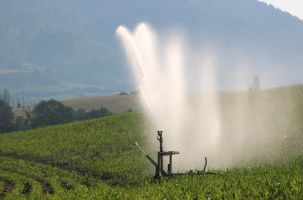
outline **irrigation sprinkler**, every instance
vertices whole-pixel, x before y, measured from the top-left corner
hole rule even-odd
[[[135,144],[141,151],[145,156],[150,163],[155,167],[155,174],[154,178],[169,177],[180,175],[185,175],[189,173],[173,173],[173,163],[172,161],[173,155],[177,155],[181,153],[177,151],[164,151],[163,146],[163,131],[157,131],[157,139],[159,142],[159,150],[157,154],[157,161],[154,160],[151,156],[147,154],[141,146],[136,142],[135,143]],[[205,162],[203,170],[197,170],[197,173],[195,174],[204,174],[208,172],[206,172],[207,162],[207,157],[205,157]],[[163,162],[165,157],[168,157],[169,161],[167,166],[167,170],[164,169]]]

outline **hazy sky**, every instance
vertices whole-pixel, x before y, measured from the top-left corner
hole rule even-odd
[[[275,6],[276,7],[280,8],[280,9],[288,12],[298,17],[303,20],[303,0],[259,0],[264,2],[269,3]]]

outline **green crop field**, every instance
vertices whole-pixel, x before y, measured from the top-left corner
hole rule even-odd
[[[271,124],[266,131],[279,132],[287,132],[287,139],[282,141],[283,148],[276,152],[279,156],[269,162],[247,162],[244,167],[239,166],[221,170],[214,174],[195,175],[190,173],[185,176],[156,180],[152,180],[153,169],[142,154],[133,144],[136,140],[150,152],[156,153],[146,140],[146,134],[147,128],[140,113],[124,113],[98,119],[71,123],[0,135],[0,199],[153,199],[303,199],[303,193],[303,94],[303,86],[297,86],[293,87],[261,91],[259,95],[257,106],[266,106],[271,108],[276,123]],[[221,95],[222,107],[226,109],[223,118],[228,121],[232,99],[241,94],[226,93]],[[284,109],[292,118],[291,122],[286,125],[282,123],[283,117],[277,114],[280,109]],[[267,123],[273,120],[263,116],[263,112],[254,114]],[[294,105],[289,108],[288,104]]]

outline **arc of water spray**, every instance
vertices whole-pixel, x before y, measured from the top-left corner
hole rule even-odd
[[[130,50],[133,56],[134,54],[134,58],[133,60],[135,63],[139,71],[140,75],[141,78],[144,79],[144,73],[141,62],[139,58],[139,52],[135,44],[135,42],[131,36],[130,31],[129,33],[128,29],[123,26],[119,26],[116,31],[116,33],[124,44],[126,47],[127,45],[129,52]],[[156,123],[156,127],[158,127],[157,122],[155,118],[152,114],[150,107],[147,102],[144,98],[142,94],[139,92],[140,98],[141,98],[143,105],[147,111],[149,117],[154,119],[153,121]],[[140,91],[140,87],[141,88],[139,85],[139,91]],[[158,131],[158,128],[157,129]]]
[[[142,78],[144,77],[143,69],[138,55],[139,54],[134,41],[129,32],[124,26],[120,26],[116,29],[116,33],[124,44],[128,47],[132,47],[130,48],[128,48],[134,56],[135,58],[134,60]]]
[[[127,47],[129,47],[128,49],[134,56],[135,57],[133,61],[135,62],[138,69],[140,73],[141,78],[143,79],[144,78],[144,74],[143,70],[138,54],[139,54],[136,46],[134,41],[129,32],[128,29],[123,26],[119,26],[116,31],[117,35],[119,36],[123,43],[125,43]],[[150,115],[151,116],[152,116],[150,108],[147,103],[142,94],[139,92],[139,94],[143,102],[143,103],[147,110]],[[139,91],[141,87],[139,85]]]

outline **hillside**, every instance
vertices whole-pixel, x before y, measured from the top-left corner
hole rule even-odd
[[[136,140],[153,156],[155,152],[145,133],[150,134],[139,113],[123,113],[99,119],[46,127],[37,129],[0,135],[0,197],[7,199],[17,199],[21,198],[36,199],[52,198],[61,199],[85,199],[89,198],[98,199],[173,199],[177,197],[183,199],[191,199],[195,198],[208,199],[224,198],[229,199],[263,199],[288,198],[299,199],[303,194],[302,186],[303,182],[302,152],[303,142],[303,113],[303,85],[259,91],[257,100],[253,100],[252,108],[261,112],[253,113],[252,123],[259,127],[253,130],[258,136],[267,133],[281,139],[267,143],[265,151],[269,151],[273,146],[279,145],[279,152],[275,149],[270,153],[273,157],[265,162],[258,159],[265,153],[262,148],[255,152],[257,156],[253,158],[258,160],[244,160],[240,163],[234,163],[239,167],[219,170],[219,174],[195,176],[191,175],[156,181],[152,181],[151,176],[154,171],[140,151],[133,144]],[[230,124],[240,116],[233,110],[237,105],[235,100],[246,99],[247,95],[243,92],[221,93],[221,101],[224,114],[226,133]],[[281,108],[293,114],[286,116],[280,116]],[[291,125],[284,120],[292,115]],[[208,171],[212,168],[213,163],[209,162]],[[271,111],[271,115],[264,115],[265,111]],[[269,126],[265,123],[272,122]]]
[[[61,100],[61,102],[67,106],[72,107],[74,110],[83,109],[86,111],[90,111],[94,109],[96,110],[101,108],[102,107],[106,108],[108,110],[113,113],[120,113],[132,111],[136,111],[141,108],[141,104],[138,95],[110,95],[108,96],[100,96],[82,97],[70,99]],[[19,108],[16,108],[13,110],[15,117],[20,116],[25,116],[25,112],[30,112],[33,108],[34,105],[31,105],[23,107]]]
[[[133,114],[123,114],[102,119],[74,123],[58,126],[42,128],[28,131],[1,135],[0,148],[0,187],[0,195],[4,197],[8,191],[8,198],[22,197],[19,192],[23,190],[23,183],[30,183],[31,187],[25,194],[30,193],[31,197],[44,197],[40,195],[54,196],[58,198],[84,197],[89,194],[89,190],[97,190],[95,196],[103,192],[102,190],[98,192],[98,188],[107,190],[115,186],[128,187],[137,183],[138,176],[146,173],[146,163],[143,156],[136,149],[133,145],[133,141],[138,141],[144,144],[143,136],[139,131],[143,128],[142,123],[138,116]],[[12,187],[7,188],[10,183],[13,183]],[[13,190],[12,194],[9,193]]]
[[[75,109],[77,109],[81,108],[87,110],[97,109],[101,107],[105,107],[106,108],[110,111],[114,113],[129,112],[127,111],[134,110],[132,111],[138,110],[141,106],[138,95],[113,95],[111,96],[107,96],[85,97],[79,98],[64,100],[62,101],[65,105],[69,106]]]
[[[187,46],[194,48],[203,49],[206,54],[214,53],[218,60],[220,87],[227,87],[234,78],[231,72],[236,71],[239,66],[248,68],[246,74],[242,75],[244,80],[257,74],[261,77],[265,86],[273,86],[293,84],[302,82],[302,57],[300,53],[303,49],[303,22],[288,14],[256,0],[233,0],[219,1],[198,0],[188,1],[181,0],[153,1],[149,0],[145,1],[137,0],[126,2],[122,0],[117,1],[99,0],[82,1],[67,0],[63,2],[59,0],[29,0],[25,2],[17,0],[1,0],[0,5],[0,85],[14,91],[18,90],[24,92],[27,101],[51,97],[60,99],[105,94],[112,94],[122,90],[127,91],[135,89],[132,78],[126,65],[125,58],[115,34],[115,29],[122,24],[132,29],[139,22],[143,21],[152,24],[164,37],[169,30],[178,30],[187,37]]]

